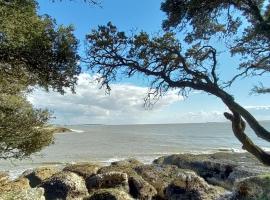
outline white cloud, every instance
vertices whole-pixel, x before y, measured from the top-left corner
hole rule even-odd
[[[175,102],[183,100],[184,99],[175,92],[170,92],[159,100],[152,110],[146,110],[144,107],[144,98],[147,93],[147,87],[140,87],[128,84],[111,84],[112,89],[110,95],[106,95],[104,89],[100,89],[100,85],[94,81],[94,79],[88,74],[81,74],[78,78],[78,84],[76,90],[76,94],[72,94],[69,90],[65,95],[61,95],[55,92],[46,93],[46,91],[38,90],[29,96],[29,100],[35,107],[46,108],[53,111],[56,118],[55,123],[67,124],[94,123],[119,124],[124,123],[143,123],[150,120],[148,119],[156,115],[154,114],[161,111],[168,106]]]
[[[100,89],[100,85],[95,82],[93,77],[88,74],[81,74],[78,80],[78,84],[76,90],[76,94],[72,94],[69,90],[65,95],[61,95],[55,92],[51,92],[47,93],[41,90],[37,90],[29,96],[29,99],[34,106],[40,108],[47,108],[52,111],[53,111],[56,118],[53,122],[63,124],[91,124],[95,123],[110,124],[150,123],[190,123],[222,121],[226,121],[223,115],[223,111],[229,111],[223,106],[222,106],[216,110],[207,110],[203,108],[200,110],[196,110],[197,106],[193,107],[189,104],[185,104],[187,101],[182,101],[183,97],[178,95],[176,91],[172,91],[158,101],[154,106],[152,110],[146,110],[144,106],[144,98],[147,94],[148,88],[127,84],[111,84],[112,89],[110,95],[105,94],[105,89]],[[270,105],[248,105],[250,106],[243,106],[250,111],[258,120],[270,119]],[[186,105],[189,106],[184,113],[174,103],[181,101],[182,107]]]

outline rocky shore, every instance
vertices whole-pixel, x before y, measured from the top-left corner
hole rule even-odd
[[[261,164],[252,156],[246,153],[216,153],[214,154],[193,155],[191,154],[180,154],[162,157],[157,159],[151,164],[144,164],[134,159],[115,162],[108,166],[101,166],[97,164],[89,163],[80,163],[67,165],[62,169],[50,166],[42,167],[32,170],[27,170],[15,180],[10,180],[8,176],[5,172],[0,173],[0,200],[54,200],[58,199],[77,200],[129,200],[133,199],[146,200],[235,200],[270,200],[270,167],[266,167]]]

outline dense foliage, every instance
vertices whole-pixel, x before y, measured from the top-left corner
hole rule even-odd
[[[99,81],[110,90],[109,83],[119,78],[118,73],[125,74],[129,77],[139,74],[149,77],[151,81],[149,93],[146,101],[148,106],[152,96],[159,97],[171,89],[177,89],[185,95],[192,89],[204,91],[217,97],[227,106],[231,113],[224,113],[225,117],[232,121],[232,129],[235,135],[243,145],[243,149],[249,151],[265,164],[270,165],[270,154],[254,144],[245,132],[246,122],[258,137],[270,142],[270,133],[243,107],[236,102],[233,96],[224,89],[229,85],[239,76],[248,74],[267,73],[270,69],[270,60],[269,13],[270,5],[268,1],[252,0],[237,1],[231,0],[201,1],[197,0],[165,0],[160,7],[167,14],[167,18],[163,21],[164,34],[152,37],[145,32],[129,35],[120,31],[111,22],[104,26],[100,26],[87,35],[87,47],[89,68],[100,74]],[[230,81],[225,84],[217,72],[219,55],[214,42],[215,38],[220,38],[219,42],[223,41],[233,55],[240,55],[242,59],[240,66],[234,66],[243,71],[238,74]],[[258,92],[266,92],[267,88],[257,88]],[[183,39],[179,41],[178,36]]]
[[[49,112],[33,108],[31,104],[27,101],[26,95],[35,86],[40,86],[48,90],[52,89],[64,94],[64,88],[70,88],[73,92],[77,80],[77,76],[80,72],[80,68],[78,65],[79,57],[77,53],[78,40],[74,37],[72,26],[57,26],[55,20],[46,15],[40,17],[37,13],[37,2],[34,0],[16,0],[12,1],[0,0],[0,99],[0,158],[21,158],[29,155],[52,143],[53,139],[52,132],[44,129],[50,117]]]

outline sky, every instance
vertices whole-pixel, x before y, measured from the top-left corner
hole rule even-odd
[[[30,102],[37,108],[46,108],[53,112],[53,116],[52,123],[61,124],[129,124],[184,123],[215,122],[226,121],[223,116],[223,112],[227,110],[220,100],[213,96],[196,91],[192,91],[187,99],[178,95],[177,91],[171,91],[157,102],[152,109],[145,109],[144,104],[144,98],[147,93],[147,84],[139,77],[114,83],[110,95],[106,94],[105,90],[101,89],[99,84],[94,81],[94,75],[90,75],[86,70],[79,77],[76,94],[73,94],[67,90],[66,95],[61,95],[54,92],[47,93],[40,89],[36,89],[29,97]],[[162,21],[166,15],[160,11],[160,6],[161,0],[103,0],[100,7],[86,4],[81,0],[75,0],[71,2],[67,0],[53,2],[46,0],[39,0],[39,14],[48,14],[56,19],[57,23],[66,25],[73,24],[75,28],[75,35],[80,41],[79,53],[83,56],[84,52],[84,39],[86,34],[99,25],[103,25],[110,21],[123,31],[139,31],[143,30],[149,33],[154,34],[160,31]],[[236,81],[227,91],[234,95],[236,101],[246,108],[260,120],[270,120],[270,106],[269,99],[270,95],[250,95],[250,89],[260,82],[265,83],[269,83],[269,76],[262,77],[248,78]],[[219,59],[219,72],[225,80],[229,80],[235,72],[238,64],[237,58],[232,58],[226,52]]]

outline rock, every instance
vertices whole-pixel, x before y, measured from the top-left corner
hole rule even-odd
[[[147,165],[141,166],[136,168],[137,173],[145,180],[154,187],[157,191],[156,199],[161,199],[180,200],[184,199],[205,200],[213,200],[217,198],[222,196],[225,192],[225,189],[209,185],[204,179],[200,177],[194,172],[190,170],[184,169],[180,169],[176,166],[170,165],[157,165],[153,164],[151,165]]]
[[[11,180],[5,178],[0,184],[0,193],[12,191],[18,191],[30,189],[29,180],[23,177],[18,177],[20,178],[11,181]]]
[[[54,174],[53,176],[41,183],[40,187],[43,187],[45,191],[45,195],[46,199],[51,199],[49,200],[58,199],[65,199],[69,200],[74,199],[78,199],[87,196],[88,194],[84,179],[78,175],[72,172],[67,171],[63,172],[65,171]]]
[[[132,176],[136,176],[137,174],[135,170],[135,168],[141,165],[143,165],[144,164],[134,159],[127,159],[129,160],[125,160],[114,162],[109,166],[106,166],[99,169],[97,173],[99,174],[103,173],[112,172],[110,171],[121,172],[126,173],[129,177]]]
[[[1,193],[0,194],[0,199],[3,200],[45,200],[44,193],[44,189],[42,188],[30,188],[26,190],[18,190]]]
[[[100,174],[95,175],[86,179],[86,185],[89,191],[94,189],[107,188],[113,188],[118,187],[128,191],[129,190],[128,181],[128,177],[126,173],[118,172],[111,171],[106,173]]]
[[[9,182],[9,176],[7,172],[0,172],[0,192],[2,187],[3,186]]]
[[[117,189],[101,189],[94,192],[88,197],[84,198],[84,200],[133,200],[133,198],[131,198],[129,194],[128,194],[124,191]]]
[[[157,195],[157,193],[156,189],[142,178],[142,177],[139,176],[129,177],[129,183],[130,193],[134,198],[142,200],[149,200],[153,199],[153,197]]]
[[[194,170],[197,174],[205,179],[209,183],[217,185],[224,187],[228,189],[232,189],[234,182],[239,179],[262,174],[266,172],[270,172],[270,168],[263,166],[255,157],[248,153],[225,153],[221,153],[209,154],[202,154],[198,155],[188,154],[181,154],[162,157],[154,161],[154,163],[158,164],[175,165],[181,168]]]
[[[208,183],[202,178],[197,175],[193,172],[184,172],[180,174],[167,186],[166,191],[165,199],[174,200],[184,200],[188,199],[195,200],[215,200],[219,198],[224,195],[225,191],[224,189],[208,185]]]
[[[131,168],[138,166],[143,165],[143,163],[135,159],[131,158],[132,159],[128,159],[114,162],[111,163],[112,166],[122,167],[123,166]]]
[[[254,199],[266,200],[270,199],[270,174],[265,174],[267,175],[262,175],[246,178],[238,181],[235,185],[232,199],[235,200],[256,200]]]
[[[59,169],[55,167],[49,166],[47,167],[43,167],[37,168],[33,170],[28,170],[23,173],[22,176],[26,178],[30,181],[30,185],[31,187],[35,187],[40,184],[46,179],[49,178],[58,172],[59,172]]]
[[[135,168],[143,165],[144,164],[134,159],[129,159],[127,160],[120,161],[114,162],[109,166],[103,167],[97,172],[100,173],[107,173],[113,171],[125,173],[128,175],[129,192],[133,197],[138,198],[143,200],[146,199],[151,199],[151,197],[155,196],[157,193],[156,189],[139,175],[136,173]]]
[[[74,164],[66,166],[63,170],[64,171],[68,171],[73,172],[85,178],[85,179],[91,176],[95,175],[100,167],[99,165],[88,163],[81,163],[77,164]]]
[[[180,174],[187,171],[191,171],[190,170],[186,170],[180,169],[179,168],[175,166],[171,166],[167,165],[168,166],[152,165],[146,165],[140,166],[135,168],[136,171],[141,177],[155,188],[157,192],[157,197],[160,198],[164,199],[165,197],[165,193],[166,189],[171,182],[172,181]]]

